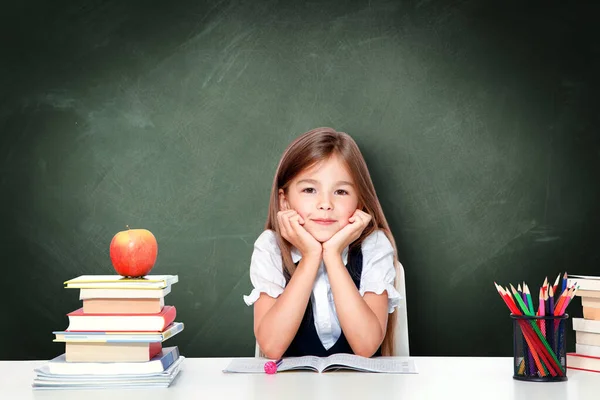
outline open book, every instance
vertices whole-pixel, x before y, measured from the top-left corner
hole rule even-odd
[[[364,372],[403,374],[411,374],[418,373],[413,359],[405,357],[385,357],[367,358],[355,355],[347,354],[335,354],[327,357],[305,356],[284,358],[281,363],[277,368],[277,373],[281,372],[295,370],[305,370],[317,372],[326,372],[336,370],[348,370]],[[265,363],[270,360],[262,358],[235,358],[230,363],[223,371],[227,373],[265,373],[264,368]]]

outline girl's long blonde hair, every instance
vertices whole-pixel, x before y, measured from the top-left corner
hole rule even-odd
[[[277,216],[279,210],[279,189],[287,190],[290,183],[300,172],[322,161],[326,160],[334,154],[338,156],[345,162],[356,185],[358,193],[358,202],[364,212],[368,213],[372,218],[369,224],[364,230],[361,235],[350,247],[360,246],[365,238],[378,229],[383,231],[393,246],[394,252],[394,267],[398,278],[398,268],[396,244],[378,199],[365,161],[355,141],[346,133],[338,132],[331,128],[324,127],[314,129],[303,134],[294,140],[284,152],[278,165],[272,185],[268,215],[265,228],[275,231],[283,261],[283,266],[290,276],[294,273],[295,267],[291,257],[291,244],[281,236]],[[394,333],[397,315],[395,310],[388,318],[387,329],[382,345],[382,355],[394,355]]]

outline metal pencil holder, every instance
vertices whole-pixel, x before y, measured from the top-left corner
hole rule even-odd
[[[565,326],[568,314],[556,316],[531,316],[510,314],[513,321],[513,355],[514,373],[513,378],[519,380],[540,382],[567,381],[566,351],[566,331]]]

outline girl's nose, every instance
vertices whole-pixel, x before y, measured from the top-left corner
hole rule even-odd
[[[318,206],[319,210],[329,210],[333,209],[332,204],[328,198],[323,198],[319,200]]]

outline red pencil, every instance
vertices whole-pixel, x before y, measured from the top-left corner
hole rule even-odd
[[[520,311],[517,308],[512,299],[501,287],[497,286],[497,290],[498,290],[502,298],[505,302],[513,314],[520,315],[521,315]]]
[[[557,288],[560,277],[561,274],[559,273],[552,287],[554,295],[555,294],[557,293]]]

